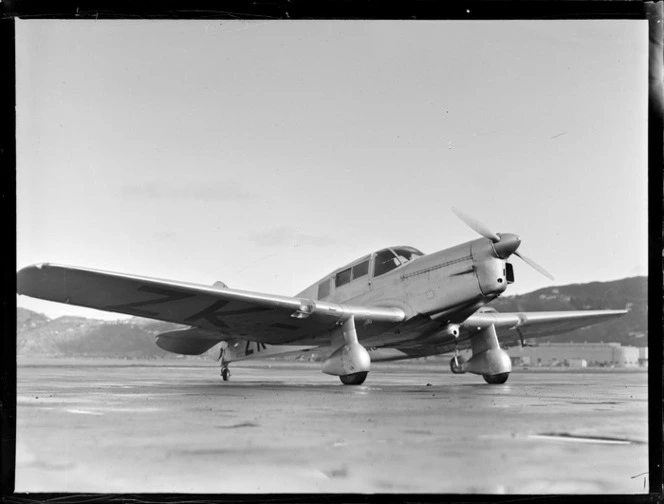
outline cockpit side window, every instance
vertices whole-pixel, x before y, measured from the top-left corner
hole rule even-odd
[[[337,273],[335,277],[335,283],[336,287],[338,287],[346,284],[350,282],[351,278],[351,268],[348,268]]]
[[[352,274],[353,280],[359,278],[368,274],[369,266],[369,261],[367,258],[367,260],[352,267]]]
[[[375,257],[374,270],[374,277],[384,274],[396,268],[401,264],[392,251],[388,249],[381,251],[377,253]]]
[[[330,281],[331,280],[327,279],[326,280],[320,283],[318,287],[318,300],[320,300],[328,296],[330,292]]]
[[[411,247],[399,247],[392,249],[402,264],[410,261],[414,259],[423,255],[420,251]]]

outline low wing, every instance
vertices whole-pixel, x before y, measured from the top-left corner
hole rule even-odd
[[[423,339],[414,339],[396,344],[392,346],[407,356],[390,356],[383,360],[394,360],[404,358],[410,358],[449,353],[456,349],[463,350],[471,347],[471,340],[477,332],[491,325],[495,326],[497,335],[502,346],[514,346],[524,340],[566,333],[580,328],[614,319],[626,314],[627,310],[596,310],[588,311],[515,312],[517,313],[478,312],[470,316],[461,324],[458,338],[451,335],[442,338],[436,334]]]
[[[462,325],[468,332],[471,338],[473,332],[490,325],[494,325],[501,343],[508,345],[515,343],[521,339],[531,339],[565,333],[594,324],[617,318],[627,313],[627,310],[591,310],[587,311],[565,311],[505,313],[491,312],[477,313],[467,318]]]
[[[17,274],[17,293],[35,298],[188,325],[238,338],[247,337],[254,341],[272,344],[290,343],[320,335],[323,343],[326,335],[341,321],[353,316],[360,321],[394,323],[401,322],[405,317],[404,312],[397,308],[351,306],[306,299],[207,286],[45,263],[22,268]]]

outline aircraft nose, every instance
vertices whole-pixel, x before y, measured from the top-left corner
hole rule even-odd
[[[521,243],[519,236],[509,233],[499,233],[500,241],[494,243],[494,248],[498,256],[502,259],[506,259],[517,250]]]

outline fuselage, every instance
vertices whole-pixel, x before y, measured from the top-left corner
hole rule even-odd
[[[505,290],[509,282],[506,261],[497,256],[492,241],[482,238],[426,255],[411,247],[391,247],[368,254],[330,273],[296,296],[315,300],[371,306],[385,306],[398,307],[404,310],[408,319],[419,314],[439,319],[447,314],[455,314],[472,305],[474,310],[494,299]]]
[[[480,308],[501,294],[512,280],[511,268],[496,250],[491,239],[481,238],[426,255],[414,248],[402,246],[386,248],[361,257],[333,271],[295,296],[304,300],[372,307],[398,307],[407,315],[401,323],[374,323],[357,326],[360,342],[372,353],[372,360],[388,360],[442,353],[453,348],[456,336],[450,333],[449,328],[461,323]],[[330,335],[321,334],[301,337],[291,345],[303,345],[315,348],[330,345]],[[265,356],[291,350],[289,345],[277,346],[253,355]],[[387,351],[385,356],[379,353]]]
[[[512,280],[511,268],[495,249],[491,239],[481,238],[429,254],[424,254],[411,247],[391,247],[368,254],[330,273],[297,295],[302,298],[352,305],[395,307],[402,309],[406,315],[405,321],[397,325],[368,325],[358,329],[362,341],[369,347],[374,343],[378,346],[396,346],[406,342],[426,342],[428,347],[439,341],[442,345],[450,342],[450,336],[444,332],[447,325],[460,323],[477,310],[501,294]]]

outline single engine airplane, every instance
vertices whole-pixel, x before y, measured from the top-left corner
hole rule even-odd
[[[547,277],[554,279],[546,270],[517,251],[522,241],[516,234],[494,232],[473,217],[453,209],[456,215],[482,237],[477,239],[429,254],[408,246],[389,247],[366,255],[332,272],[293,297],[231,289],[219,281],[210,286],[45,263],[25,267],[17,273],[17,293],[36,298],[181,324],[188,327],[159,334],[155,341],[162,349],[179,354],[198,355],[221,343],[221,375],[224,381],[230,378],[229,363],[239,360],[311,352],[323,355],[322,372],[339,377],[344,385],[358,385],[364,382],[373,362],[415,358],[454,352],[450,365],[452,373],[472,373],[480,375],[490,384],[504,384],[512,370],[510,358],[503,348],[528,339],[562,333],[624,315],[627,310],[499,313],[485,305],[499,296],[514,280],[513,265],[507,261],[515,255]],[[472,356],[465,362],[457,352],[470,348]]]

